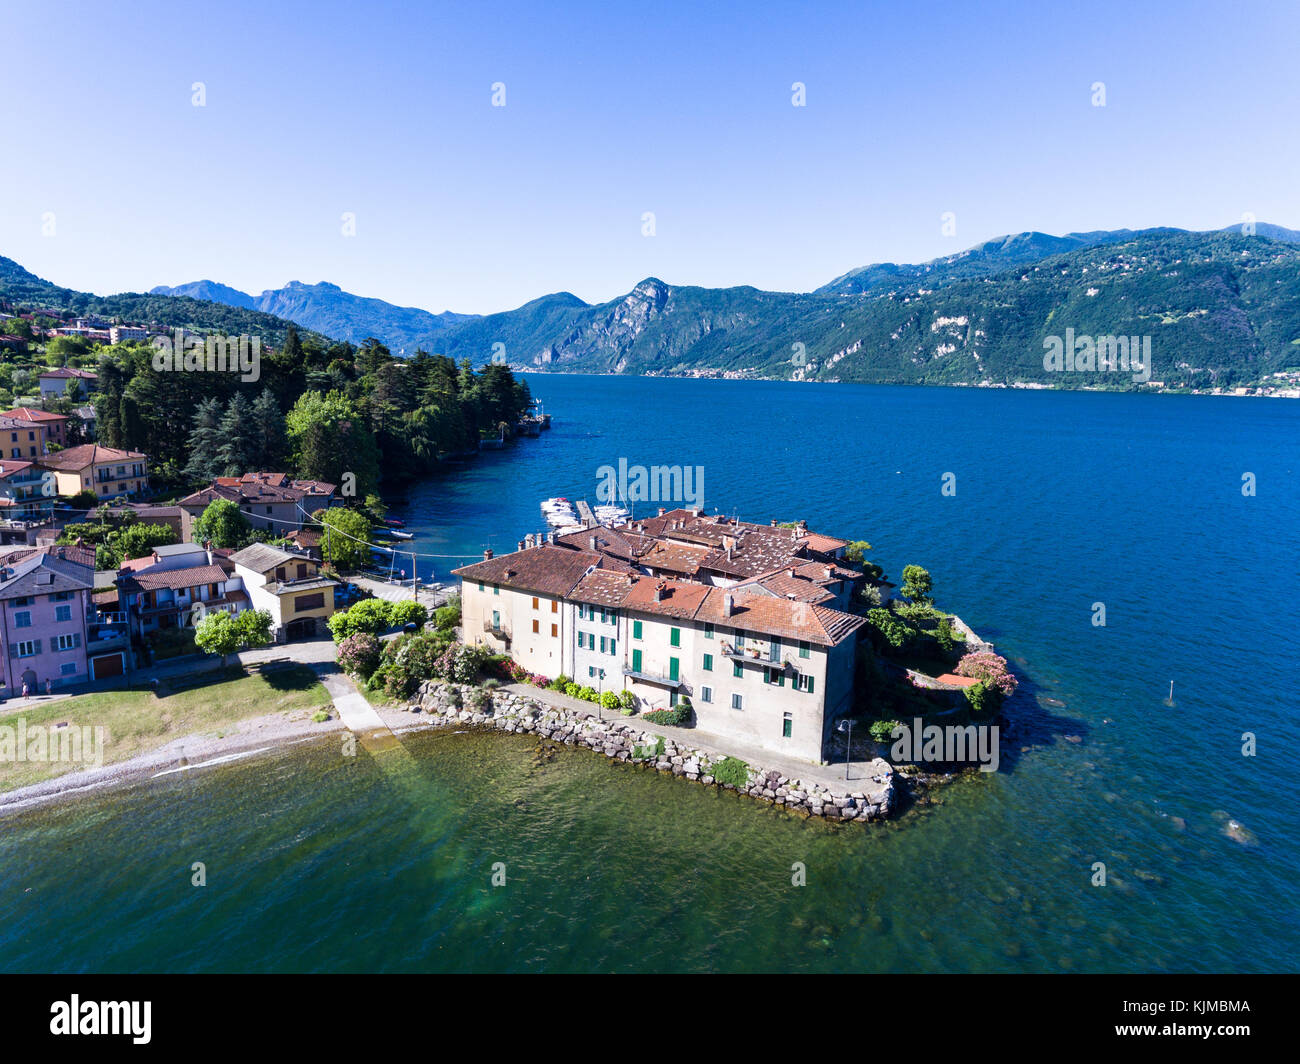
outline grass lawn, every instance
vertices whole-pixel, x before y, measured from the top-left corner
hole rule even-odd
[[[272,713],[309,717],[316,709],[332,705],[329,695],[306,666],[294,665],[261,671],[234,667],[195,677],[187,687],[181,679],[169,681],[162,697],[156,697],[146,686],[86,694],[38,706],[8,710],[0,704],[0,726],[16,727],[19,716],[25,719],[29,734],[36,724],[51,729],[55,723],[104,728],[103,762],[107,764],[127,760],[189,733],[223,736],[236,721]],[[1,760],[0,765],[0,791],[8,791],[85,767],[80,763]]]

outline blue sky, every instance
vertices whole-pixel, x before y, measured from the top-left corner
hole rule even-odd
[[[321,280],[404,305],[482,313],[508,309],[548,292],[568,290],[591,302],[613,299],[650,274],[670,283],[808,290],[857,265],[933,258],[1004,233],[1170,225],[1216,229],[1244,215],[1299,228],[1300,4],[1268,3],[785,3],[517,4],[62,3],[57,0],[6,0],[0,102],[8,149],[0,166],[0,253],[65,286],[105,293],[211,278],[248,291]],[[792,107],[792,83],[806,85],[806,107]],[[192,106],[192,83],[204,82],[206,106]],[[341,235],[343,212],[355,214],[356,236]],[[1091,104],[1096,81],[1105,82],[1106,107]],[[505,107],[491,106],[495,82],[505,83]],[[642,235],[644,212],[655,214],[655,236]],[[943,212],[955,214],[955,235],[942,233]]]

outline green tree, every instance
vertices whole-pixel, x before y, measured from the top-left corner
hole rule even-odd
[[[158,524],[134,524],[117,533],[115,545],[122,561],[144,557],[150,554],[155,547],[177,543],[178,537],[170,526]]]
[[[337,569],[344,570],[359,569],[369,561],[371,548],[368,542],[371,534],[371,525],[365,516],[356,510],[341,508],[329,508],[316,511],[313,517],[323,526],[321,530],[321,548],[323,561]]]
[[[255,455],[254,464],[258,470],[272,470],[277,469],[286,452],[285,420],[279,404],[273,392],[268,388],[262,391],[252,406],[252,421]]]
[[[220,423],[221,440],[220,463],[229,477],[252,471],[258,460],[260,451],[257,431],[254,423],[253,406],[242,392],[236,392],[229,402]]]
[[[223,668],[227,663],[228,655],[243,647],[254,648],[267,645],[270,641],[270,629],[272,618],[267,610],[246,610],[234,615],[222,610],[207,612],[195,627],[194,639],[197,646],[206,653],[221,655]]]
[[[211,502],[193,524],[192,535],[195,542],[201,543],[210,541],[214,547],[235,548],[242,546],[248,539],[252,531],[250,523],[233,500],[217,499]]]
[[[927,604],[931,602],[932,580],[928,571],[918,565],[907,565],[902,569],[903,584],[900,590],[901,594],[913,602]]]
[[[206,484],[222,473],[221,453],[222,449],[222,436],[221,432],[222,410],[220,401],[215,397],[209,397],[198,404],[193,415],[194,426],[189,437],[190,458],[184,470],[185,475],[200,483]]]

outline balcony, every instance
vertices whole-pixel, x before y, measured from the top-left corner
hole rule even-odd
[[[512,638],[510,629],[494,623],[490,620],[485,620],[483,624],[483,630],[486,634],[490,635],[499,640],[508,647]]]
[[[643,670],[635,670],[629,666],[625,666],[622,671],[624,676],[629,679],[666,687],[674,690],[678,690],[686,686],[685,682],[679,678],[675,679],[663,673],[650,672]]]
[[[782,659],[780,646],[775,648],[765,641],[734,644],[724,641],[721,644],[721,655],[729,660],[751,663],[781,669],[789,668],[793,664],[787,659]]]

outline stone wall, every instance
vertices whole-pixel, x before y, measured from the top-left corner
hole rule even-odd
[[[408,712],[424,714],[433,726],[455,723],[492,727],[508,733],[525,733],[573,746],[584,746],[615,760],[650,766],[662,772],[704,784],[735,791],[812,816],[839,821],[881,820],[896,811],[895,778],[890,764],[878,759],[868,766],[872,774],[862,791],[837,791],[820,784],[788,777],[776,770],[750,765],[747,782],[743,787],[717,782],[710,771],[725,755],[700,750],[656,732],[632,717],[617,716],[603,721],[576,712],[555,708],[501,689],[491,690],[426,680],[406,707]]]

